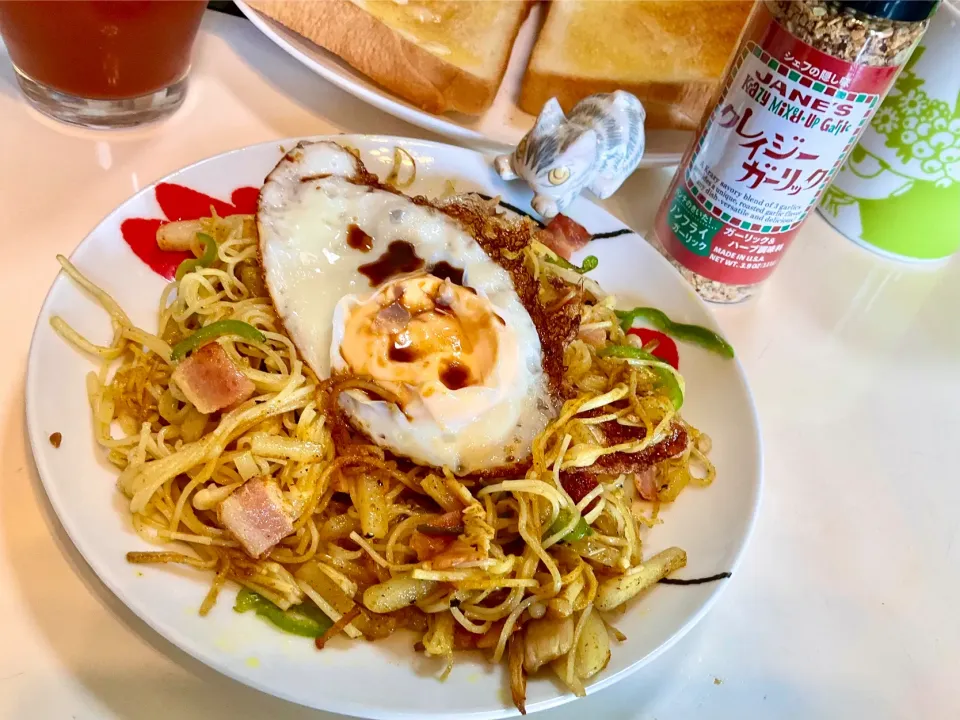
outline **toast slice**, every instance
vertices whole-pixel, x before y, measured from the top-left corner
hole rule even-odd
[[[394,94],[429,112],[457,111],[469,114],[480,114],[492,104],[506,68],[513,43],[530,7],[528,0],[461,0],[457,1],[389,0],[251,0],[249,4],[262,13],[338,56]]]
[[[622,89],[634,94],[645,104],[647,129],[695,129],[732,52],[753,4],[752,0],[649,0],[631,1],[554,0],[526,70],[519,103],[522,110],[536,115],[550,97],[557,97],[565,111],[588,95]]]

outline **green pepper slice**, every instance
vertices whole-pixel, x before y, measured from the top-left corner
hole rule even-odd
[[[181,262],[176,271],[175,277],[176,281],[180,281],[185,275],[195,270],[199,267],[210,267],[216,259],[218,250],[217,245],[213,237],[205,233],[197,233],[197,237],[203,245],[203,252],[200,258],[187,259]]]
[[[553,257],[546,256],[546,261],[568,270],[571,270],[580,274],[584,274],[597,268],[599,263],[598,258],[592,255],[588,255],[584,260],[582,266],[578,266],[559,256]]]
[[[658,385],[665,393],[676,410],[681,409],[684,399],[684,393],[674,372],[666,368],[663,361],[644,349],[631,346],[619,345],[608,345],[598,352],[599,357],[611,357],[640,360],[657,363],[650,368],[658,375]]]
[[[562,541],[570,543],[575,542],[593,534],[593,530],[585,520],[581,516],[574,528],[563,537]],[[561,530],[568,524],[571,517],[570,511],[566,508],[562,508],[557,517],[549,529],[547,535],[552,535]]]
[[[266,598],[246,588],[242,588],[237,595],[234,610],[239,613],[247,612],[252,610],[259,616],[267,620],[277,628],[288,633],[304,637],[316,638],[322,636],[334,623],[318,608],[311,603],[307,602],[285,611],[279,608]]]
[[[642,360],[662,363],[663,361],[644,349],[628,345],[608,345],[597,352],[600,357],[612,357],[628,359]]]
[[[628,311],[615,311],[617,316],[620,320],[622,329],[626,331],[630,329],[636,319],[644,319],[657,329],[680,341],[700,346],[707,350],[729,358],[734,358],[734,349],[723,337],[709,329],[698,325],[673,322],[665,313],[658,309],[649,307],[638,307]]]
[[[184,358],[186,354],[223,335],[235,335],[252,342],[265,342],[266,339],[262,332],[246,322],[228,319],[215,322],[201,328],[174,346],[171,353],[171,360],[175,362]]]

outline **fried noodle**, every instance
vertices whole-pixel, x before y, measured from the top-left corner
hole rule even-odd
[[[217,243],[217,260],[169,284],[161,295],[156,335],[136,327],[115,301],[61,257],[64,271],[109,313],[113,331],[111,343],[99,347],[78,334],[59,317],[52,327],[69,343],[100,362],[86,380],[95,437],[119,472],[118,487],[128,500],[133,527],[139,536],[164,550],[128,553],[130,562],[185,564],[209,573],[213,583],[199,610],[206,614],[228,580],[254,591],[283,609],[313,601],[350,637],[381,637],[403,626],[421,631],[424,651],[451,662],[455,649],[487,647],[499,663],[512,636],[529,623],[572,617],[577,645],[602,581],[621,576],[642,563],[642,527],[656,522],[660,503],[673,501],[688,484],[709,485],[715,473],[706,455],[710,440],[684,422],[657,387],[655,373],[645,365],[597,356],[597,344],[578,338],[565,348],[565,381],[574,392],[533,444],[531,465],[524,475],[487,481],[401,463],[370,442],[356,436],[345,446],[335,441],[329,394],[351,388],[391,397],[363,377],[321,382],[303,362],[277,317],[260,275],[255,224],[251,216],[212,217],[198,223]],[[228,318],[248,323],[264,333],[263,343],[229,335],[217,339],[232,361],[257,388],[253,397],[223,414],[205,415],[195,409],[172,380],[171,347],[205,325]],[[258,561],[248,556],[219,520],[216,507],[254,476],[275,479],[293,512],[294,531]],[[658,501],[644,504],[637,498],[631,473],[596,474],[597,485],[577,503],[561,481],[563,473],[588,467],[612,453],[636,454],[661,441],[674,423],[682,424],[690,439],[682,454],[658,463]],[[614,314],[614,298],[601,295],[598,286],[543,260],[545,249],[533,243],[524,258],[535,278],[564,280],[562,290],[543,282],[547,304],[572,301],[571,282],[584,286],[588,299],[582,306],[581,330],[605,333],[605,343],[629,344]],[[461,529],[442,552],[423,562],[412,542],[426,523],[447,511],[459,512]],[[600,429],[608,422],[645,430],[621,442],[608,444]],[[571,649],[556,671],[575,691],[582,692]],[[381,589],[397,609],[375,613],[363,599],[370,588]],[[382,527],[371,532],[368,519],[371,491],[378,501]],[[590,533],[572,542],[563,540],[585,521]]]

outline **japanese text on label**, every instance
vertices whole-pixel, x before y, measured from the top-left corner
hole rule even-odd
[[[774,232],[783,232],[802,221],[830,179],[833,164],[856,135],[872,106],[871,102],[836,97],[814,87],[807,87],[792,78],[800,78],[795,72],[787,76],[772,69],[751,52],[746,52],[739,71],[706,128],[702,144],[692,158],[686,177],[687,185],[721,211],[724,220],[761,226]]]

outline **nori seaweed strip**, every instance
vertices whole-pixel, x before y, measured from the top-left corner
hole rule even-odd
[[[534,222],[540,227],[546,226],[532,214],[504,201],[500,201],[499,205],[517,214],[528,218]],[[628,234],[634,234],[634,231],[628,228],[623,228],[616,230],[607,232],[592,234],[590,240],[609,238],[616,237]],[[481,193],[475,193],[480,197],[487,201],[492,200],[492,196]]]
[[[517,214],[528,218],[537,224],[541,228],[545,227],[543,223],[530,213],[523,210],[511,204],[500,200],[499,205]],[[492,196],[481,193],[475,193],[480,197],[488,201],[493,200]]]
[[[600,239],[616,237],[628,234],[632,234],[635,232],[627,228],[622,228],[622,229],[606,232],[594,234],[591,236],[591,240],[595,240]]]
[[[716,581],[728,578],[732,576],[732,572],[723,572],[714,575],[700,578],[685,579],[671,578],[664,578],[659,581],[660,584],[685,586],[688,585],[698,585]]]

